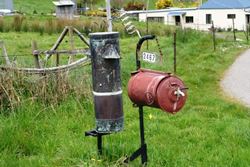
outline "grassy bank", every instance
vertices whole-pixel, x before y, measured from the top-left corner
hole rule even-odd
[[[213,53],[211,36],[193,31],[184,35],[179,32],[177,39],[178,65],[177,72],[189,88],[187,104],[181,112],[175,115],[167,114],[155,109],[145,108],[145,130],[148,146],[149,166],[204,166],[249,166],[250,158],[250,123],[249,118],[250,110],[224,96],[219,86],[219,83],[224,72],[241,52],[248,47],[244,42],[240,43],[226,42],[222,40],[218,41],[217,51]],[[69,94],[67,99],[58,105],[51,104],[45,106],[41,103],[29,98],[24,99],[19,107],[14,111],[7,113],[1,110],[0,119],[0,166],[118,166],[119,160],[128,155],[138,148],[139,144],[138,114],[128,98],[126,88],[131,71],[135,71],[135,50],[137,37],[121,38],[122,73],[125,121],[125,130],[121,133],[104,137],[104,156],[98,157],[96,151],[96,139],[84,137],[83,132],[95,128],[94,115],[91,97],[85,98],[78,98],[73,94]],[[12,32],[8,33],[0,33],[0,39],[4,39],[10,55],[17,53],[22,56],[30,51],[30,40],[39,39],[39,48],[45,49],[51,47],[58,35],[53,34],[49,36],[45,34],[41,36],[39,33]],[[172,49],[172,36],[161,36],[159,40],[164,52],[164,65],[155,64],[155,65],[144,64],[145,67],[165,71],[172,71]],[[80,69],[91,79],[90,66]],[[150,50],[157,52],[155,43],[150,42]],[[131,163],[131,166],[138,166],[140,160]],[[92,92],[89,86],[88,91]]]
[[[81,17],[77,19],[73,20],[66,20],[56,19],[55,17],[51,16],[16,16],[12,17],[8,17],[0,18],[0,32],[37,32],[41,35],[46,34],[61,33],[65,26],[73,26],[81,32],[86,35],[93,32],[104,32],[107,28],[107,23],[105,17]],[[149,23],[149,34],[153,34],[161,36],[165,36],[173,33],[177,29],[172,26],[167,26],[163,24],[159,23],[151,22],[153,23]],[[114,31],[118,31],[121,37],[129,37],[125,31],[125,27],[122,24],[120,20],[116,19],[113,23],[113,27]],[[146,34],[146,28],[145,30],[146,23],[144,22],[132,21],[135,26],[142,34]]]

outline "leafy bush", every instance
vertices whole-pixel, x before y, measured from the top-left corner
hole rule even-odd
[[[172,0],[158,0],[156,3],[156,8],[159,9],[163,9],[173,6],[173,4]]]
[[[106,12],[105,11],[95,10],[90,10],[92,11],[88,11],[84,14],[87,16],[91,16],[102,17],[106,17]]]
[[[0,17],[0,32],[3,32],[4,30],[4,21],[2,17]]]
[[[123,8],[127,11],[132,10],[142,10],[144,7],[144,3],[138,2],[128,2],[128,4]]]
[[[15,31],[18,31],[16,32],[21,31],[23,22],[25,18],[24,17],[20,15],[16,15],[15,17],[14,15],[14,19],[12,25],[14,27]]]

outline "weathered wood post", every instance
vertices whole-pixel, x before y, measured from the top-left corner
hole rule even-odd
[[[106,0],[106,8],[107,14],[108,28],[108,32],[112,32],[112,22],[111,11],[110,0]]]
[[[6,49],[3,41],[0,41],[0,48],[2,48],[2,51],[3,57],[5,61],[6,65],[11,65],[7,52],[7,50]]]
[[[39,60],[39,53],[37,49],[38,47],[37,48],[37,43],[34,39],[34,41],[32,41],[32,51],[34,58],[35,67],[37,68],[41,68],[41,66]]]

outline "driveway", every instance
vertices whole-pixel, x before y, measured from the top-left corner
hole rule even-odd
[[[250,107],[250,49],[240,55],[229,69],[221,82],[221,85],[223,89],[227,94],[240,101],[247,106]]]

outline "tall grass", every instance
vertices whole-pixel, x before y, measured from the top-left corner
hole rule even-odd
[[[107,30],[107,23],[105,18],[94,17],[90,18],[85,17],[83,18],[73,20],[55,19],[57,18],[46,17],[42,19],[38,20],[35,18],[30,17],[30,18],[22,16],[15,16],[13,19],[11,18],[6,19],[6,22],[4,19],[0,20],[1,27],[0,31],[5,32],[12,31],[21,32],[19,31],[28,32],[39,32],[40,34],[47,33],[50,35],[53,33],[59,33],[63,30],[65,26],[71,26],[75,27],[87,35],[92,32],[102,32]],[[171,26],[167,26],[159,23],[149,23],[149,33],[161,36],[164,35],[168,35],[172,33],[175,29],[175,28]],[[125,32],[125,31],[124,27],[120,21],[114,21],[113,24],[114,30],[120,32],[121,36],[126,37],[124,36],[129,36]],[[142,34],[146,34],[145,23],[141,23],[136,21],[134,23],[136,27],[140,30]]]
[[[39,103],[45,106],[51,106],[49,105],[55,106],[59,104],[69,97],[68,96],[73,95],[77,98],[75,99],[81,101],[83,98],[87,99],[92,96],[90,94],[89,81],[86,77],[90,77],[84,73],[80,73],[76,71],[73,71],[69,73],[63,73],[40,75],[33,75],[17,72],[19,73],[3,71],[0,74],[0,105],[1,111],[6,111],[15,110],[21,103],[21,105],[27,100],[34,102]],[[81,80],[80,77],[77,75],[81,75]]]
[[[14,16],[14,18],[12,24],[13,29],[18,32],[22,30],[22,25],[25,18],[25,17],[18,15]]]

